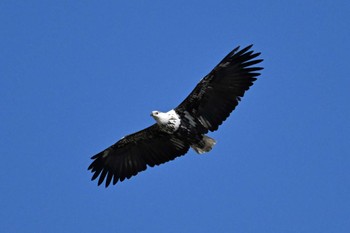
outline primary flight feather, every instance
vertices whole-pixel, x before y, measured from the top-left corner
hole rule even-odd
[[[155,119],[156,123],[149,127],[138,132],[128,135],[124,137],[113,145],[92,157],[93,161],[88,168],[93,173],[92,180],[98,178],[98,186],[105,180],[105,186],[108,187],[112,181],[114,185],[119,181],[127,179],[146,169],[148,166],[152,167],[172,160],[187,153],[190,147],[200,154],[210,151],[216,143],[215,140],[207,136],[208,131],[215,131],[237,106],[244,94],[249,88],[260,74],[259,71],[264,68],[254,66],[264,60],[256,59],[260,54],[251,50],[252,44],[243,49],[236,48],[229,53],[212,71],[201,80],[187,98],[177,107],[167,112],[152,111],[151,116]]]

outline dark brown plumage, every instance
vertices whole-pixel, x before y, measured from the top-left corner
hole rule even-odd
[[[264,60],[255,58],[261,53],[254,53],[251,49],[252,45],[240,50],[238,46],[232,51],[207,75],[201,80],[190,94],[179,106],[174,109],[181,122],[178,128],[173,132],[166,132],[161,124],[157,123],[145,129],[125,137],[120,140],[113,145],[92,157],[93,161],[88,169],[93,173],[92,180],[99,178],[98,186],[106,179],[106,188],[111,182],[115,184],[119,181],[127,179],[146,169],[148,166],[152,167],[172,160],[187,153],[190,147],[193,147],[197,153],[201,153],[209,151],[216,141],[204,135],[210,131],[215,131],[237,106],[244,94],[249,88],[260,74],[256,72],[264,68],[253,66]]]

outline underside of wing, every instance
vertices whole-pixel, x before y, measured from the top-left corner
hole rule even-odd
[[[252,46],[251,45],[241,50],[237,47],[232,51],[206,76],[200,81],[191,93],[177,108],[178,111],[186,111],[190,112],[192,116],[198,118],[202,125],[207,129],[211,131],[215,131],[237,106],[244,94],[249,88],[260,74],[258,71],[264,68],[253,66],[264,60],[261,59],[254,59],[260,55],[251,50]]]
[[[105,186],[108,187],[111,182],[114,184],[127,178],[127,179],[146,169],[147,165],[152,167],[172,160],[179,156],[183,155],[189,150],[189,145],[173,135],[160,131],[158,125],[155,124],[147,128],[136,133],[126,136],[113,145],[92,157],[93,161],[88,169],[93,173],[92,180],[98,178],[98,186],[106,179]]]

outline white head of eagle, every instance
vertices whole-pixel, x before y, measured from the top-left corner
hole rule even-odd
[[[174,133],[179,128],[181,121],[181,120],[178,114],[173,109],[167,112],[153,111],[152,111],[151,115],[156,121],[161,130],[165,131],[163,132]]]
[[[193,148],[197,153],[201,154],[210,151],[216,143],[215,140],[205,135],[210,131],[216,131],[221,124],[227,119],[230,114],[237,106],[239,102],[249,88],[260,74],[258,71],[264,69],[255,65],[263,61],[262,59],[254,59],[261,54],[253,52],[252,45],[240,50],[238,46],[233,50],[207,75],[201,80],[187,98],[179,105],[175,108],[167,112],[152,111],[151,116],[155,119],[156,123],[151,126],[140,131],[126,136],[121,139],[111,146],[92,157],[93,161],[88,168],[93,173],[92,180],[98,178],[98,186],[105,180],[106,188],[111,182],[115,184],[119,181],[131,178],[148,167],[152,167],[170,161],[187,153],[189,148]]]

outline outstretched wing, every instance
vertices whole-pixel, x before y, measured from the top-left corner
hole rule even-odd
[[[249,88],[260,74],[261,73],[255,72],[263,69],[263,68],[253,66],[264,60],[261,59],[254,59],[260,55],[260,53],[255,53],[251,49],[252,45],[251,45],[241,50],[237,47],[232,51],[207,75],[201,80],[190,94],[176,109],[178,111],[187,111],[194,117],[198,118],[202,125],[208,130],[215,131],[237,106],[244,94]]]
[[[120,140],[113,145],[92,157],[93,161],[88,168],[93,173],[92,180],[93,180],[99,177],[98,184],[99,186],[106,178],[105,186],[108,187],[113,178],[113,184],[115,184],[119,181],[123,181],[125,178],[129,179],[129,178],[146,169],[147,165],[152,167],[174,159],[179,156],[183,155],[189,150],[189,145],[173,135],[160,131],[158,125],[155,124],[145,129],[125,137]]]

